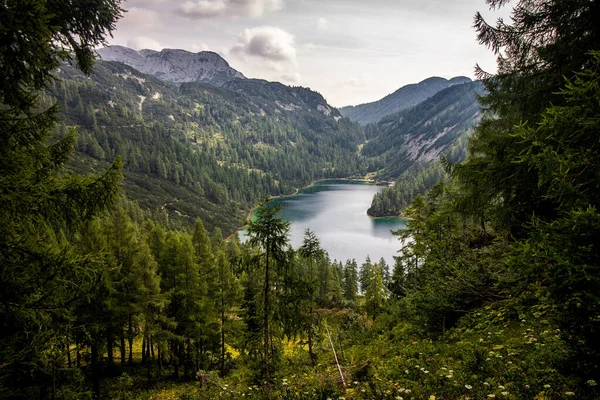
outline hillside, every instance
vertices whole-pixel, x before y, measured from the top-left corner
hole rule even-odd
[[[218,226],[229,234],[241,224],[249,209],[267,195],[278,195],[293,192],[293,187],[303,186],[316,179],[330,177],[344,177],[366,173],[366,164],[358,157],[357,148],[365,140],[362,128],[339,115],[320,95],[307,89],[256,80],[236,80],[221,87],[200,83],[184,83],[176,86],[140,72],[121,63],[99,61],[90,79],[66,64],[60,70],[61,80],[54,84],[51,93],[63,108],[64,126],[77,126],[79,135],[73,167],[76,171],[101,170],[119,154],[124,158],[125,190],[129,198],[139,201],[143,208],[156,211],[167,209],[174,218],[191,222],[200,216],[209,227]]]
[[[468,77],[456,77],[449,80],[438,77],[431,77],[419,83],[406,85],[389,95],[377,101],[354,106],[349,106],[340,108],[341,114],[346,117],[361,124],[376,123],[386,116],[415,106],[441,91],[452,86],[472,82]]]
[[[366,126],[366,134],[369,140],[362,150],[362,154],[367,157],[377,157],[381,169],[377,175],[384,178],[393,178],[398,176],[414,162],[434,160],[457,139],[468,131],[481,118],[477,96],[483,92],[483,86],[479,81],[465,84],[453,86],[442,91],[411,109],[387,116],[378,123]]]
[[[370,139],[363,149],[363,154],[372,157],[377,157],[380,168],[378,176],[388,179],[395,179],[396,183],[375,196],[367,213],[372,216],[395,216],[400,214],[416,195],[423,194],[446,175],[439,160],[444,157],[453,162],[460,162],[466,158],[467,135],[481,117],[477,96],[483,93],[483,85],[479,82],[473,82],[448,88],[410,110],[402,111],[385,118],[377,124],[369,125],[366,130]]]
[[[88,399],[428,400],[600,400],[600,76],[600,1],[528,0],[482,0],[495,11],[510,4],[511,16],[490,21],[478,12],[472,22],[458,22],[455,3],[444,9],[436,2],[409,5],[405,2],[376,2],[353,12],[301,2],[201,1],[175,5],[162,1],[130,1],[131,5],[155,6],[151,13],[131,8],[124,30],[116,34],[117,23],[126,12],[121,1],[3,1],[0,39],[0,399],[57,400]],[[346,67],[336,50],[343,50],[357,69],[408,51],[404,37],[389,35],[418,21],[410,39],[434,60],[441,60],[440,47],[462,56],[444,58],[445,66],[466,61],[458,33],[473,24],[478,42],[497,56],[496,76],[477,70],[484,81],[451,86],[409,109],[399,111],[365,127],[338,115],[317,92],[263,81],[236,79],[217,85],[195,82],[168,83],[118,62],[100,62],[92,72],[94,50],[112,36],[145,43],[153,37],[126,37],[152,31],[162,40],[160,22],[178,40],[201,30],[181,29],[186,17],[190,28],[213,28],[222,41],[252,18],[258,29],[245,29],[236,47],[268,56],[270,60],[307,61],[303,53],[316,53],[324,64]],[[280,202],[262,201],[248,225],[246,242],[224,236],[265,194],[286,194],[315,178],[365,175],[395,178],[397,183],[375,202],[378,212],[404,202],[405,225],[394,232],[394,266],[365,257],[365,263],[332,261],[329,244],[308,228],[299,243],[292,239],[294,226],[281,217]],[[343,242],[351,230],[362,241],[390,226],[386,220],[368,221],[367,226],[349,225],[331,236]],[[330,40],[325,51],[313,51],[298,22]],[[359,195],[341,194],[332,203],[339,212]],[[257,25],[276,19],[282,28]],[[348,47],[332,46],[344,34]],[[427,60],[419,56],[395,61]]]

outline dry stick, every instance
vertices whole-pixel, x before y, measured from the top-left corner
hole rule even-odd
[[[332,341],[331,336],[327,327],[327,325],[325,325],[325,330],[326,328],[327,333],[333,352],[336,363],[344,388],[346,388],[346,385],[344,377],[339,363],[335,349]]]

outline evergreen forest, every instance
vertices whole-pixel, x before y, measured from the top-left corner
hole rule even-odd
[[[481,7],[512,7],[511,20],[491,23],[476,13],[473,23],[478,40],[498,57],[495,75],[477,68],[479,81],[451,86],[413,107],[364,126],[343,117],[316,91],[258,80],[235,80],[218,87],[200,83],[171,85],[116,62],[95,61],[94,48],[106,42],[125,12],[120,0],[6,1],[0,7],[0,399],[535,399],[600,399],[600,141],[600,2],[595,0],[486,0]],[[331,260],[316,234],[308,229],[299,248],[289,246],[290,226],[268,197],[288,194],[316,180],[330,177],[393,179],[395,184],[374,198],[371,215],[404,214],[408,227],[395,232],[399,251],[393,266],[382,260]],[[247,221],[248,240],[242,244],[234,230]],[[255,206],[254,218],[244,221]]]

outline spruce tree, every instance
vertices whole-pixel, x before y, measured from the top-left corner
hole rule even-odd
[[[121,14],[118,1],[106,0],[96,2],[76,1],[67,3],[32,0],[26,3],[15,1],[3,2],[0,24],[0,201],[0,301],[4,306],[0,309],[1,330],[0,369],[11,370],[10,374],[0,373],[0,384],[16,395],[30,389],[28,397],[43,397],[46,389],[56,387],[48,382],[49,364],[43,355],[62,339],[63,324],[70,318],[73,305],[91,291],[98,283],[100,274],[92,254],[81,255],[73,246],[73,240],[78,230],[111,204],[117,195],[121,164],[118,159],[110,169],[99,175],[81,176],[64,172],[75,143],[76,133],[72,129],[63,137],[53,137],[52,133],[57,121],[58,106],[47,102],[40,94],[52,80],[53,71],[62,61],[73,58],[85,73],[89,73],[93,64],[93,48],[103,43],[105,36],[112,31]]]

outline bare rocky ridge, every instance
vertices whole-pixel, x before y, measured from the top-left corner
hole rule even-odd
[[[227,82],[237,79],[246,79],[242,73],[230,67],[227,61],[216,53],[208,51],[194,53],[183,50],[171,49],[165,49],[157,51],[147,49],[138,51],[122,46],[110,46],[96,50],[104,61],[118,61],[130,66],[146,74],[152,75],[161,80],[174,83],[199,82],[221,85]]]

